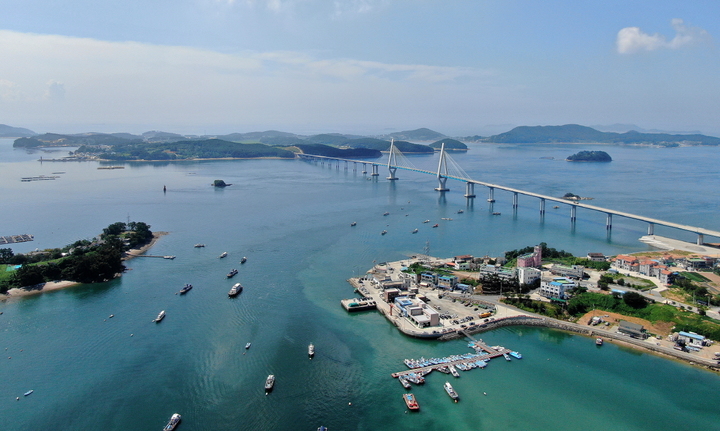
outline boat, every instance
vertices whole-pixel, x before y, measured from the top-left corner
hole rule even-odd
[[[226,277],[228,278],[232,278],[234,276],[238,274],[238,270],[236,269],[232,269],[227,275]]]
[[[381,232],[381,235],[384,235],[388,233],[386,232],[388,231],[384,230]]]
[[[223,252],[219,257],[219,258],[223,258],[227,257],[228,253],[227,252]]]
[[[238,294],[242,292],[243,288],[244,287],[240,284],[242,283],[238,283],[234,284],[228,293],[228,296],[231,297],[237,296]]]
[[[595,344],[599,346],[603,345],[604,340],[600,337],[598,337],[597,339],[596,337]]]
[[[453,365],[449,365],[448,367],[450,372],[453,376],[457,378],[461,376],[460,375],[456,369]]]
[[[418,229],[416,228],[411,232],[414,234],[418,232]]]
[[[409,410],[414,411],[415,411],[419,410],[419,406],[416,400],[416,399],[412,393],[405,393],[407,394],[403,394],[403,399],[405,402]]]
[[[171,417],[169,421],[165,427],[164,426],[163,431],[171,431],[175,429],[181,420],[181,415],[177,413],[176,413],[171,416]]]
[[[553,209],[559,209],[559,206],[555,205],[557,206],[553,206]]]
[[[398,379],[403,387],[406,389],[410,389],[411,387],[411,385],[409,381],[402,376],[399,376]]]
[[[194,287],[190,284],[185,284],[185,285],[179,292],[179,294],[183,295],[193,288]]]
[[[195,244],[194,247],[197,248],[201,248],[205,247],[205,244],[199,243],[197,244]]]
[[[311,342],[308,347],[308,356],[312,359],[313,356],[314,358],[315,350],[314,346]]]
[[[321,431],[328,431],[328,428],[324,426],[321,426],[316,430]]]
[[[385,216],[387,216],[391,213],[387,212],[386,212],[382,215]]]
[[[357,223],[355,222],[353,222],[349,225],[352,226],[356,226]]]
[[[423,221],[423,223],[429,223],[430,222],[429,218],[428,220]]]
[[[165,259],[172,260],[176,258],[176,256],[172,255],[166,255],[162,257]]]
[[[450,383],[446,381],[444,385],[444,388],[447,393],[455,402],[459,402],[459,396]]]
[[[460,209],[456,212],[459,214],[465,213],[464,212],[464,210]]]
[[[503,353],[503,357],[507,360],[505,361],[511,361],[511,359],[508,353]]]
[[[437,224],[435,224],[431,227],[436,228],[440,225],[436,223]]]
[[[244,264],[247,260],[247,258],[245,257],[243,257],[240,262],[242,264]]]
[[[514,351],[512,351],[508,354],[513,357],[517,359],[522,359],[522,355],[518,352]]]
[[[502,214],[499,212],[493,212],[492,215],[497,215],[495,216],[500,215]]]
[[[273,389],[275,381],[275,376],[271,374],[272,375],[268,375],[268,376],[265,383],[265,388],[266,392],[270,392]]]
[[[30,390],[26,392],[25,391],[24,396],[28,396],[34,392],[34,390]]]
[[[442,219],[443,220],[450,221],[454,220],[451,218],[445,217],[440,219]]]
[[[164,310],[162,310],[158,315],[154,321],[153,319],[153,322],[158,323],[163,320],[166,314]]]
[[[247,344],[246,342],[245,348],[246,350],[250,348],[251,347],[251,343],[249,341]]]

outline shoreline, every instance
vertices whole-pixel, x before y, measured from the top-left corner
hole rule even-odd
[[[79,282],[64,280],[47,282],[29,288],[27,287],[10,289],[0,301],[4,302],[11,299],[25,297],[54,291],[82,284]],[[169,234],[169,232],[159,231],[153,233],[153,238],[146,244],[140,248],[128,250],[122,260],[126,261],[145,253],[163,236]],[[119,274],[114,278],[119,278],[123,274]]]

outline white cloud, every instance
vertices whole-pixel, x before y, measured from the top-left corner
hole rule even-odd
[[[687,27],[682,19],[675,18],[671,21],[671,25],[676,33],[673,39],[669,40],[663,35],[656,33],[651,35],[642,31],[639,27],[627,27],[620,30],[617,35],[616,43],[618,52],[622,54],[630,54],[642,51],[653,51],[659,49],[678,49],[687,46],[695,45],[707,42],[711,39],[708,33],[704,29],[697,27]]]
[[[0,79],[0,100],[8,102],[9,101],[13,101],[21,99],[21,93],[19,85],[17,83],[10,81],[6,79]]]
[[[54,80],[47,81],[47,89],[45,93],[45,98],[52,101],[60,101],[64,100],[65,96],[65,86],[61,83]]]
[[[334,8],[334,16],[338,17],[346,15],[360,14],[364,14],[375,10],[386,3],[386,0],[336,0],[333,2]]]

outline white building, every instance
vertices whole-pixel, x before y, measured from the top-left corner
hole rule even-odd
[[[567,294],[577,286],[576,282],[565,277],[555,277],[551,279],[543,279],[541,282],[540,291],[540,295],[549,298],[554,298],[565,299]]]
[[[528,285],[532,283],[541,278],[542,272],[538,269],[530,267],[522,267],[517,269],[518,278],[520,285],[524,284]]]

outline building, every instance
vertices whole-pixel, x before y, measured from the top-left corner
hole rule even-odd
[[[438,276],[437,279],[437,285],[439,288],[450,289],[448,290],[453,290],[458,283],[458,277],[456,276]]]
[[[534,251],[517,257],[517,267],[533,267],[537,268],[541,266],[542,256],[542,247],[538,245],[534,247]]]
[[[587,259],[594,262],[602,262],[606,261],[606,259],[605,255],[601,253],[592,252],[587,254]]]
[[[576,282],[565,277],[553,277],[555,278],[541,280],[540,295],[549,298],[566,299],[568,293],[578,286]]]
[[[438,275],[434,273],[430,272],[423,272],[420,276],[420,283],[424,283],[429,287],[433,287],[437,286],[438,280]]]
[[[565,265],[554,264],[549,268],[552,274],[564,277],[570,277],[578,279],[583,279],[585,267],[580,265],[565,266]]]
[[[641,325],[630,322],[624,320],[620,320],[618,330],[620,333],[631,336],[631,337],[643,339],[647,338],[644,327]]]
[[[397,297],[394,301],[394,305],[399,310],[402,315],[419,327],[438,326],[440,323],[439,313],[433,308],[422,301],[415,299],[415,300],[405,297]]]
[[[693,346],[702,347],[706,344],[705,337],[694,332],[690,332],[680,331],[677,337],[677,341],[682,343],[688,346]]]
[[[479,268],[480,275],[490,275],[494,274],[498,276],[504,280],[509,280],[513,279],[516,275],[516,270],[509,270],[499,265],[484,265]]]
[[[639,262],[637,258],[633,256],[625,255],[617,255],[612,264],[614,266],[620,270],[624,270],[630,272],[639,272]]]
[[[530,267],[523,267],[521,268],[517,268],[518,280],[521,285],[526,284],[524,285],[529,285],[533,283],[537,280],[541,278],[542,272],[538,269]]]
[[[467,261],[456,261],[454,264],[454,269],[457,270],[469,270],[471,266],[471,263]]]
[[[388,289],[383,291],[383,300],[388,303],[392,303],[395,299],[396,298],[400,296],[400,290],[396,289]]]

